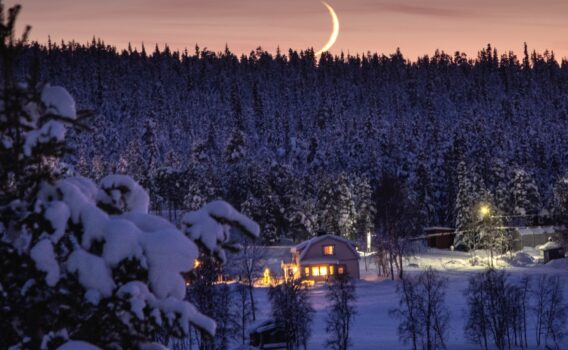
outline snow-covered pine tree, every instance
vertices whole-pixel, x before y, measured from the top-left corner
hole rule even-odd
[[[429,174],[425,163],[421,161],[416,171],[416,181],[414,187],[414,192],[416,195],[416,199],[420,214],[423,218],[424,222],[429,226],[439,222],[436,216],[436,212],[433,191]]]
[[[538,215],[541,208],[541,200],[539,191],[536,183],[531,175],[522,169],[515,169],[510,183],[511,201],[514,215]]]
[[[481,243],[480,240],[478,227],[480,206],[484,203],[492,203],[490,195],[487,191],[481,177],[474,168],[467,168],[465,162],[458,163],[458,190],[455,204],[456,230],[456,238],[455,243],[456,247],[463,244],[467,245],[469,249],[477,249]]]
[[[509,174],[503,160],[497,158],[492,160],[489,171],[490,189],[493,194],[494,201],[496,208],[504,215],[512,214],[511,199],[509,188]]]
[[[235,128],[232,133],[227,143],[225,151],[225,162],[229,164],[234,164],[239,162],[245,157],[246,153],[246,148],[245,135],[241,129]]]
[[[568,223],[568,176],[565,176],[557,180],[554,189],[554,215],[560,222],[564,224]]]
[[[355,193],[356,218],[354,226],[354,239],[357,241],[362,243],[366,241],[367,235],[374,232],[374,228],[376,211],[375,202],[373,199],[373,191],[370,179],[366,176],[361,176],[354,179],[353,189]]]
[[[319,223],[319,229],[350,239],[354,238],[354,226],[356,218],[356,212],[352,189],[346,174],[343,174],[335,178],[329,177],[321,186],[318,193]]]

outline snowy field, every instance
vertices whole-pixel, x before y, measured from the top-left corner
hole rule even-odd
[[[398,306],[398,296],[396,292],[397,281],[382,280],[377,277],[374,263],[370,258],[367,272],[363,259],[360,264],[361,268],[362,280],[357,282],[357,306],[358,314],[355,319],[352,333],[353,349],[410,349],[398,341],[397,329],[398,321],[390,317],[388,311]],[[463,292],[467,286],[469,277],[485,269],[481,267],[472,267],[467,263],[470,257],[467,253],[443,251],[432,249],[417,256],[407,263],[407,273],[417,273],[430,266],[440,271],[448,280],[446,299],[451,315],[449,335],[447,344],[449,349],[480,349],[477,345],[465,341],[463,329],[466,317],[466,302]],[[559,274],[564,281],[565,302],[568,298],[568,259],[558,260],[546,265],[530,263],[539,253],[535,250],[529,250],[509,263],[501,260],[497,263],[510,274],[512,279],[519,279],[526,273],[535,277],[541,274]],[[313,350],[325,349],[324,342],[326,337],[325,328],[325,321],[327,313],[327,303],[325,299],[325,287],[319,286],[310,291],[312,304],[316,312],[308,349]],[[270,309],[266,288],[256,288],[261,317],[269,318]],[[529,349],[538,349],[534,344],[534,331],[529,328]],[[561,348],[568,349],[568,338],[565,338]],[[481,252],[481,259],[486,256]]]

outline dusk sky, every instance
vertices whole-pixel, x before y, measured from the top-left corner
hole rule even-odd
[[[330,15],[319,0],[159,0],[99,0],[95,1],[67,0],[10,0],[7,4],[21,3],[23,7],[20,24],[32,24],[31,39],[46,43],[49,34],[53,41],[73,39],[85,44],[94,36],[104,39],[106,43],[123,49],[130,42],[138,48],[143,41],[149,51],[157,43],[162,47],[165,42],[173,49],[193,49],[195,44],[216,51],[222,50],[226,45],[235,53],[247,53],[259,46],[274,53],[278,45],[285,52],[289,47],[298,50],[313,47],[316,51],[322,47],[329,37],[332,27]],[[521,55],[524,42],[537,51],[553,50],[558,58],[568,57],[568,0],[431,0],[328,0],[338,14],[340,25],[339,38],[330,51],[335,54],[343,52],[357,53],[369,51],[391,54],[398,46],[407,58],[415,59],[418,55],[431,54],[438,48],[450,53],[460,50],[471,56],[490,42],[502,52],[512,50]]]

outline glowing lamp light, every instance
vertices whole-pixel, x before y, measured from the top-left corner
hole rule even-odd
[[[487,205],[482,205],[480,208],[480,216],[483,218],[489,215],[490,213],[490,207]]]
[[[268,285],[270,285],[272,280],[271,279],[270,271],[268,267],[264,269],[263,274],[263,284]]]

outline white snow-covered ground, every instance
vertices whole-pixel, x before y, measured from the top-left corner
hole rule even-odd
[[[389,310],[398,306],[398,296],[396,292],[397,282],[377,277],[375,263],[369,258],[366,272],[364,260],[360,260],[362,279],[357,282],[357,306],[358,314],[355,319],[352,333],[353,349],[409,349],[399,342],[397,331],[398,321],[389,316]],[[465,321],[466,306],[463,292],[466,288],[469,276],[484,270],[484,266],[472,267],[469,263],[470,255],[466,253],[430,249],[419,254],[407,262],[407,273],[417,273],[430,266],[442,272],[448,280],[446,299],[451,315],[449,335],[447,344],[449,349],[479,349],[479,345],[470,343],[465,339],[463,329]],[[541,253],[534,249],[527,249],[516,256],[495,260],[495,264],[509,272],[512,279],[517,279],[526,274],[537,276],[541,274],[558,274],[565,282],[565,301],[568,301],[568,259],[557,260],[546,265],[535,263]],[[313,350],[325,349],[324,342],[326,337],[325,328],[325,321],[327,313],[327,303],[325,299],[325,287],[317,286],[310,290],[312,305],[316,312],[308,349]],[[257,303],[260,307],[260,318],[269,318],[270,306],[267,296],[267,288],[256,288]],[[534,332],[529,328],[529,349],[538,349],[534,345]],[[488,261],[488,254],[482,252],[478,255],[481,261]],[[568,338],[565,338],[561,348],[568,349]]]

